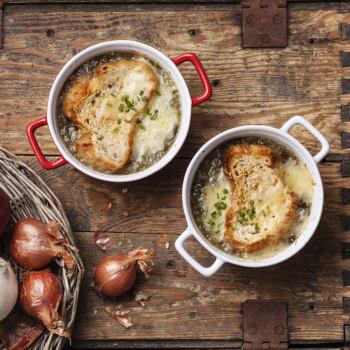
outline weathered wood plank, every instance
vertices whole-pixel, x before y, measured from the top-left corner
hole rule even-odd
[[[341,269],[347,268],[347,262],[339,258],[342,239],[333,237],[325,238],[320,235],[320,228],[305,248],[294,257],[276,266],[260,269],[251,269],[225,264],[215,276],[208,278],[201,276],[182,259],[173,247],[177,235],[169,235],[170,249],[165,249],[164,244],[158,243],[159,234],[126,233],[124,238],[119,234],[110,234],[113,240],[117,235],[122,243],[121,247],[115,241],[104,253],[98,249],[92,238],[92,233],[79,232],[75,234],[85,264],[86,272],[82,286],[74,339],[168,339],[203,339],[242,340],[242,320],[241,304],[246,300],[269,299],[280,299],[287,300],[289,304],[289,322],[290,342],[309,341],[319,341],[321,334],[324,341],[341,341],[343,337],[343,324],[347,322],[349,316],[343,313],[343,297],[350,297],[350,287],[344,288]],[[115,300],[105,297],[99,297],[96,292],[88,287],[91,282],[94,268],[105,255],[125,253],[130,250],[128,239],[135,246],[141,246],[155,249],[155,266],[150,279],[145,279],[139,272],[136,284],[132,290]],[[105,307],[120,303],[129,308],[137,326],[128,330],[123,329],[104,311]],[[207,267],[215,260],[194,238],[186,242],[186,248],[195,259]],[[134,301],[133,290],[143,290],[149,292],[152,296],[143,309]]]
[[[34,156],[24,156],[24,160],[35,169],[55,193],[62,203],[72,226],[75,231],[92,231],[98,228],[112,232],[138,232],[143,233],[147,227],[147,232],[172,233],[179,234],[183,232],[186,227],[186,223],[183,212],[181,192],[183,177],[190,160],[186,159],[176,159],[163,169],[152,176],[140,181],[123,184],[115,184],[98,181],[84,175],[69,165],[50,171],[43,170]],[[343,237],[344,223],[340,215],[344,213],[350,214],[350,208],[343,207],[343,195],[341,188],[350,188],[350,178],[342,178],[340,163],[327,163],[319,166],[323,182],[326,201],[322,218],[323,228],[322,233],[327,237],[329,228],[339,237]],[[122,212],[126,212],[130,215],[126,218]],[[125,193],[121,193],[126,187],[128,191]],[[339,255],[342,250],[339,245]],[[112,207],[108,209],[110,202]]]
[[[205,141],[228,128],[248,124],[268,124],[278,128],[296,113],[302,115],[319,128],[331,142],[331,152],[333,157],[349,157],[350,151],[342,152],[340,132],[350,132],[350,125],[341,122],[340,109],[350,101],[350,96],[341,96],[341,77],[348,72],[348,68],[341,68],[341,51],[345,48],[340,42],[339,22],[347,20],[347,14],[341,14],[337,11],[291,11],[289,47],[282,50],[242,50],[241,45],[241,16],[239,11],[159,12],[135,13],[131,27],[129,19],[130,13],[110,12],[44,12],[27,13],[14,11],[10,5],[5,14],[5,48],[1,51],[0,72],[0,121],[2,125],[0,133],[0,143],[19,154],[33,154],[25,135],[25,127],[32,121],[45,115],[48,94],[55,76],[67,60],[86,47],[104,40],[119,39],[139,40],[158,48],[171,58],[188,50],[196,52],[202,61],[210,79],[213,83],[213,98],[202,106],[194,108],[190,132],[185,145],[180,153],[179,157],[191,157]],[[194,68],[184,64],[181,69],[193,96],[200,94],[202,87]],[[58,154],[56,149],[45,127],[37,132],[44,154]],[[316,154],[319,145],[303,128],[298,128],[294,134]],[[190,35],[192,29],[200,30],[200,34],[195,36]],[[175,29],[172,23],[178,23]]]

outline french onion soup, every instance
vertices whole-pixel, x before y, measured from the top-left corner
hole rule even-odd
[[[311,209],[313,194],[313,182],[305,165],[301,163],[292,151],[270,139],[257,137],[247,137],[234,139],[221,145],[211,152],[201,163],[194,177],[191,193],[191,208],[194,219],[199,229],[209,242],[218,248],[232,255],[257,261],[277,255],[296,240],[307,226]]]
[[[78,68],[67,81],[61,92],[57,109],[58,123],[63,141],[70,152],[81,162],[94,170],[108,174],[132,174],[146,169],[160,160],[166,153],[175,140],[181,121],[181,103],[179,93],[170,75],[156,63],[144,56],[133,53],[121,52],[114,52],[93,58]]]

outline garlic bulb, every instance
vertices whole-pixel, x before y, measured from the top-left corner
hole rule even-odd
[[[17,300],[18,294],[18,284],[17,279],[9,263],[4,260],[4,259],[0,257],[0,321],[4,319],[11,311],[15,305]]]

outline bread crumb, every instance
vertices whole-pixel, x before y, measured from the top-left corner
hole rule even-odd
[[[118,241],[119,239],[118,235],[115,239],[115,241]]]
[[[108,208],[108,210],[111,209],[112,205],[112,203],[109,203]]]
[[[167,234],[163,233],[163,238],[166,239],[167,238]]]
[[[130,215],[126,212],[123,212],[124,217],[125,216],[126,216]]]
[[[169,243],[168,241],[165,246],[167,250],[168,249],[169,249],[170,244]]]
[[[133,247],[131,243],[129,246],[131,249]]]
[[[122,193],[125,193],[129,190],[126,188],[122,190]]]
[[[158,241],[159,243],[163,243],[163,244],[167,243],[165,239],[163,238],[159,238]]]
[[[94,314],[97,314],[97,310],[94,310]]]

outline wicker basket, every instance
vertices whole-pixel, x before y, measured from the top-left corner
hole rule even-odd
[[[69,223],[62,206],[58,199],[40,177],[28,166],[20,159],[5,149],[0,146],[0,188],[2,188],[10,199],[11,207],[11,219],[7,232],[11,229],[15,223],[24,218],[32,217],[47,223],[52,219],[60,224],[62,228],[61,233],[64,237],[72,246],[76,246],[73,234]],[[71,249],[67,248],[76,262],[77,268],[72,276],[67,276],[68,268],[59,266],[55,261],[50,264],[51,269],[61,280],[63,286],[64,294],[62,304],[59,310],[59,314],[63,317],[67,330],[71,332],[73,328],[77,307],[79,291],[84,271],[83,264],[79,254]],[[59,350],[63,348],[66,338],[53,334],[47,329],[42,335],[29,349],[34,350],[51,350],[55,349]],[[24,271],[15,263],[13,259],[10,259],[14,271],[19,279]],[[13,312],[23,313],[17,304]],[[1,248],[4,254],[6,248],[6,239]],[[0,340],[0,349],[5,348]]]

